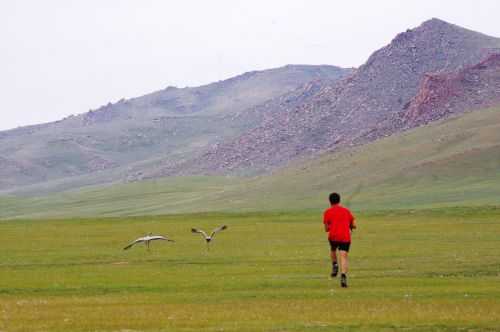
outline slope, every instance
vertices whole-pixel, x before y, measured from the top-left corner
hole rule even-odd
[[[174,177],[107,187],[91,187],[77,191],[31,198],[13,196],[0,198],[0,217],[82,216],[87,215],[140,215],[203,211],[240,211],[320,209],[325,206],[325,199],[328,193],[334,190],[344,194],[345,203],[358,210],[403,209],[473,205],[498,205],[500,194],[500,108],[493,108],[457,116],[364,145],[339,152],[326,154],[316,159],[297,163],[272,174],[248,179],[225,177]]]
[[[328,193],[335,190],[343,193],[347,203],[358,209],[404,209],[428,207],[493,204],[498,206],[500,190],[500,108],[493,108],[451,118],[418,128],[368,144],[336,153],[329,153],[315,160],[297,163],[270,176],[265,176],[255,179],[239,195],[246,205],[257,206],[264,209],[275,207],[286,208],[289,202],[295,208],[319,207],[324,203]]]

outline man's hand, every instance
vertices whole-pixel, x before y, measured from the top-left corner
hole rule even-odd
[[[350,227],[351,231],[357,228],[356,224],[354,220],[354,218],[351,222]]]

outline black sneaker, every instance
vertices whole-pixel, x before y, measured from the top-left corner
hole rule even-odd
[[[341,277],[341,286],[342,288],[346,288],[348,287],[347,284],[347,278],[345,274],[342,274]]]
[[[335,264],[334,266],[333,264],[332,270],[331,277],[336,277],[338,274],[339,268],[337,264]]]

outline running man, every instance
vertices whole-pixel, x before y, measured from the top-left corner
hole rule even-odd
[[[339,269],[337,257],[337,248],[339,251],[340,256],[341,278],[341,287],[347,287],[348,254],[351,242],[351,231],[357,227],[353,216],[348,209],[340,205],[340,195],[337,193],[332,193],[329,197],[331,207],[325,210],[323,224],[324,222],[325,232],[329,233],[328,237],[331,250],[332,270],[331,277],[336,277],[338,273]]]

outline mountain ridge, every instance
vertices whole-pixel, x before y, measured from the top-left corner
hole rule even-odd
[[[304,157],[323,151],[329,151],[346,146],[363,144],[408,128],[407,123],[400,123],[399,115],[410,101],[417,94],[421,81],[427,73],[454,71],[481,61],[490,54],[495,53],[500,45],[500,39],[465,29],[438,19],[432,19],[423,23],[418,27],[399,34],[386,46],[374,52],[352,75],[331,85],[325,86],[313,96],[308,96],[302,104],[289,108],[285,106],[278,108],[279,112],[275,114],[274,121],[264,121],[258,126],[244,133],[239,137],[218,145],[199,157],[171,169],[165,174],[217,174],[246,172],[257,164],[256,173],[265,172],[284,165],[295,158]]]

